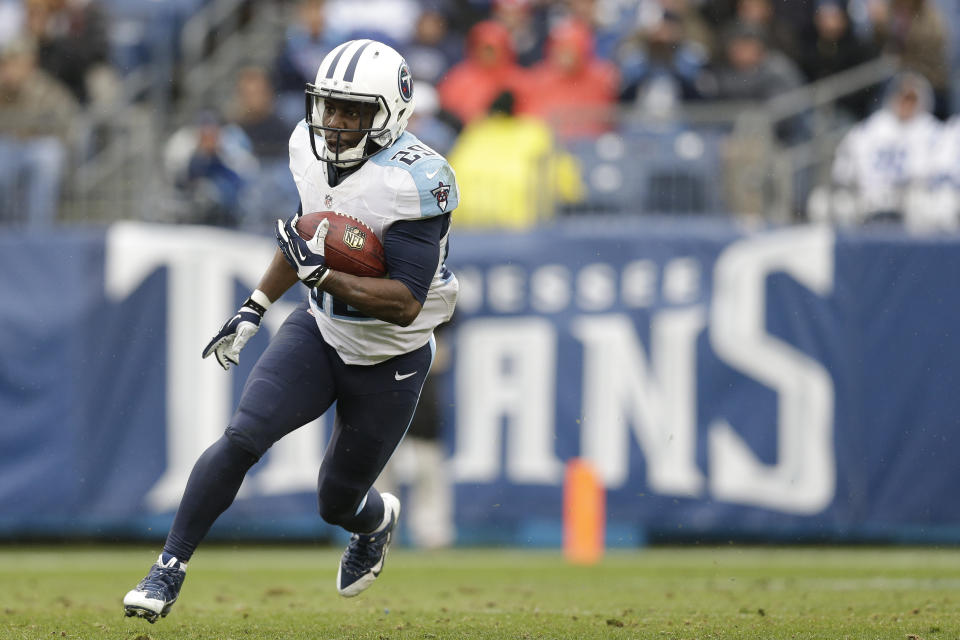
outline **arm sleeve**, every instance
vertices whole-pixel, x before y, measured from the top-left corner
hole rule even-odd
[[[424,304],[430,285],[440,263],[440,241],[449,229],[450,214],[418,220],[403,220],[395,222],[385,233],[384,244],[389,277],[405,284],[420,304]]]

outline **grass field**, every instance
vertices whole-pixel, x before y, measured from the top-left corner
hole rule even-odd
[[[587,568],[566,566],[556,551],[474,550],[428,553],[402,549],[392,551],[383,575],[371,589],[355,599],[341,599],[333,589],[339,550],[310,547],[236,547],[206,547],[193,559],[181,598],[169,616],[152,626],[142,619],[124,619],[120,599],[154,561],[156,549],[121,547],[0,547],[0,638],[104,638],[130,640],[329,638],[357,639],[470,638],[695,638],[960,639],[960,550],[832,548],[653,548],[609,553],[601,565]]]

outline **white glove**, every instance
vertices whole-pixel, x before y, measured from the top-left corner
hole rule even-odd
[[[235,365],[239,365],[239,353],[251,338],[257,333],[266,308],[249,298],[232,318],[228,320],[205,348],[202,353],[202,357],[206,358],[213,353],[217,361],[224,369],[228,370],[231,363]]]

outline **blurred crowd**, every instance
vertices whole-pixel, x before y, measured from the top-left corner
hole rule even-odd
[[[270,61],[244,64],[235,77],[235,96],[203,109],[166,136],[161,165],[178,205],[171,213],[172,220],[254,229],[277,216],[276,204],[296,195],[285,167],[288,134],[304,114],[303,89],[328,51],[347,39],[368,37],[387,42],[405,56],[414,75],[416,111],[408,129],[451,160],[464,194],[483,192],[485,198],[464,198],[457,215],[459,225],[522,228],[562,213],[619,210],[741,213],[762,208],[763,182],[737,170],[756,142],[734,148],[722,123],[699,129],[679,115],[692,104],[764,103],[888,54],[903,72],[891,82],[838,95],[834,119],[852,129],[840,145],[829,178],[795,214],[844,223],[904,219],[908,191],[930,190],[920,209],[939,206],[936,226],[955,226],[960,199],[952,196],[960,184],[951,155],[960,142],[952,96],[953,13],[930,0],[274,0],[289,21]],[[44,227],[56,220],[58,192],[70,167],[96,144],[82,129],[83,113],[116,99],[122,79],[111,51],[111,6],[96,0],[0,0],[0,222]],[[803,144],[814,135],[803,113],[777,121],[770,144],[781,147]]]

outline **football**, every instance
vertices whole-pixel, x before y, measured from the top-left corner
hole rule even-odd
[[[329,227],[325,242],[325,260],[330,269],[364,277],[380,277],[386,275],[386,267],[384,249],[379,239],[371,228],[358,219],[351,216],[330,211],[303,214],[297,222],[296,229],[301,238],[308,240],[312,238],[318,226],[325,217],[329,220]]]

